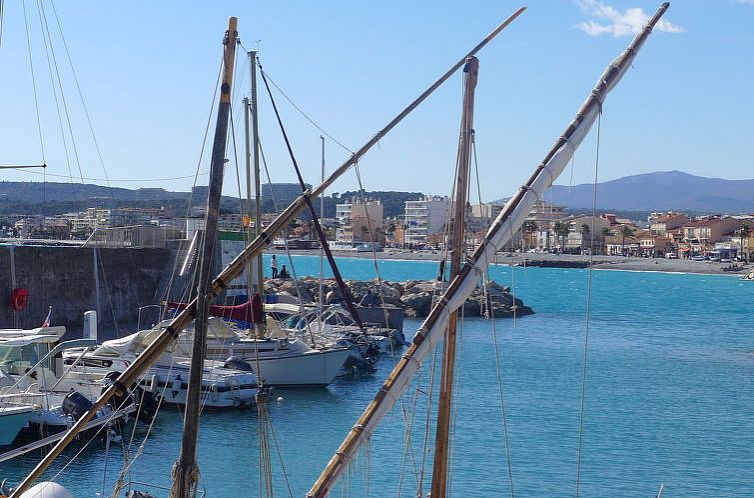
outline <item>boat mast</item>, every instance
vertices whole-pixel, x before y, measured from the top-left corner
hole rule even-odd
[[[669,7],[669,2],[664,2],[623,53],[609,65],[573,119],[525,184],[503,208],[488,231],[483,242],[475,251],[461,271],[451,282],[420,327],[409,348],[402,356],[387,379],[339,447],[308,493],[307,498],[321,498],[326,496],[356,455],[359,448],[371,435],[381,420],[395,404],[405,389],[409,386],[413,376],[427,355],[441,340],[449,320],[450,312],[458,309],[476,288],[480,278],[484,277],[486,267],[494,258],[495,253],[505,245],[525,219],[534,204],[554,182],[562,172],[596,120],[606,96],[619,82],[633,61],[654,27]]]
[[[465,247],[466,211],[469,185],[471,150],[471,141],[474,133],[473,126],[474,100],[479,64],[477,57],[472,56],[467,59],[464,69],[464,91],[460,132],[457,156],[456,175],[451,236],[448,242],[450,249],[450,281],[457,276],[461,268],[461,260]],[[446,497],[450,436],[450,424],[452,413],[452,400],[455,365],[458,310],[450,312],[447,331],[443,343],[443,359],[441,375],[435,443],[435,448],[431,492],[432,498],[442,498]]]
[[[526,9],[522,6],[498,26],[417,97],[334,171],[317,187],[300,195],[275,218],[213,281],[211,296],[215,297],[228,287],[228,283],[239,276],[244,270],[246,261],[261,254],[276,234],[282,232],[285,228],[305,207],[305,198],[315,198],[320,195],[424,101],[459,69],[463,66],[466,57],[476,54],[519,16]],[[116,380],[111,383],[89,409],[68,431],[54,447],[46,454],[18,487],[14,491],[10,498],[19,498],[44,471],[77,436],[94,416],[114,395],[123,395],[175,340],[196,316],[197,301],[195,297],[184,310],[180,311],[155,339]]]
[[[322,334],[322,315],[324,307],[323,285],[324,271],[324,247],[320,247],[320,273],[318,293],[319,297],[319,306],[318,319],[319,333]],[[321,182],[324,182],[325,176],[325,143],[324,136],[320,135],[321,145]],[[320,196],[320,216],[324,217],[325,206],[324,191]]]
[[[173,482],[169,497],[174,498],[187,498],[195,496],[199,473],[196,457],[196,453],[201,405],[202,377],[206,347],[207,321],[210,302],[213,296],[210,279],[217,235],[217,227],[222,189],[228,127],[231,107],[231,92],[237,40],[237,17],[231,17],[224,39],[224,66],[210,169],[209,190],[205,220],[204,238],[200,262],[195,325],[181,451],[180,456],[173,469]]]
[[[257,93],[257,51],[251,51],[248,53],[251,76],[251,106],[252,120],[254,172],[255,192],[255,237],[259,237],[262,229],[262,202],[260,174],[260,151],[258,121],[259,117]],[[257,256],[256,265],[258,290],[257,291],[262,303],[264,303],[264,276],[263,257],[261,251]]]
[[[247,209],[246,232],[246,241],[251,240],[253,234],[251,225],[252,221],[252,204],[252,197],[251,148],[250,101],[248,97],[244,97],[242,101],[244,110],[245,152],[246,183],[247,191]],[[249,259],[246,263],[247,297],[248,301],[251,302],[253,293],[258,290],[258,286],[261,285],[261,281],[256,279],[253,266],[253,260]]]

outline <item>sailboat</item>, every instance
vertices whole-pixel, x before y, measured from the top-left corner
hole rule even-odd
[[[618,83],[670,3],[664,3],[628,47],[606,70],[574,119],[521,190],[507,203],[488,231],[483,244],[471,255],[452,280],[389,377],[308,493],[309,497],[322,497],[328,494],[354,458],[357,452],[395,403],[426,355],[442,341],[453,312],[459,309],[484,276],[486,266],[494,260],[494,256],[521,224],[538,198],[560,174],[598,116],[606,96]],[[263,231],[183,310],[168,324],[138,358],[104,391],[100,397],[14,491],[11,498],[28,497],[34,482],[104,404],[113,396],[124,393],[195,318],[198,328],[195,334],[194,346],[199,353],[192,355],[192,380],[196,379],[196,369],[201,367],[208,300],[219,295],[243,269],[247,260],[258,256],[271,241],[294,217],[352,166],[433,92],[524,11],[522,7],[500,25],[359,149],[318,186],[302,193]],[[192,488],[191,476],[198,472],[195,461],[199,406],[189,404],[187,408],[183,434],[182,456],[176,471],[173,496],[189,496]],[[225,67],[221,103],[229,103],[229,82],[232,78],[232,53],[235,40],[235,19],[232,18],[226,39]],[[213,166],[222,164],[223,158],[220,117],[213,156]],[[189,383],[198,401],[198,381]]]

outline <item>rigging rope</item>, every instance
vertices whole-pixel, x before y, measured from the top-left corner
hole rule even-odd
[[[590,250],[589,261],[587,272],[588,277],[587,282],[587,296],[585,320],[585,328],[583,350],[583,357],[580,398],[578,443],[576,473],[575,494],[576,498],[580,497],[580,483],[584,428],[587,375],[589,338],[591,310],[591,301],[593,273],[593,250]],[[592,232],[594,227],[594,217],[596,212],[597,190],[597,182],[598,178],[601,135],[601,129],[602,107],[600,103],[597,121],[597,130],[594,175],[593,197],[592,212]]]
[[[63,120],[58,97],[58,91],[55,82],[54,73],[52,63],[51,53],[53,49],[51,42],[49,44],[45,32],[45,21],[42,15],[42,8],[40,4],[42,0],[38,0],[37,5],[37,10],[40,26],[40,31],[45,51],[46,59],[55,105],[61,139],[63,145],[66,164],[69,174],[69,180],[74,178],[71,166],[70,155],[68,147],[68,142],[66,138]],[[28,172],[37,173],[34,170]]]
[[[108,177],[107,169],[105,165],[99,144],[96,137],[90,115],[84,99],[83,95],[67,44],[57,12],[55,8],[53,0],[49,0],[52,10],[65,51],[66,55],[71,71],[87,122],[89,129],[105,179],[111,196],[111,200],[115,202],[113,191],[110,183]]]
[[[53,45],[53,40],[50,31],[43,0],[40,0],[38,4],[41,12],[41,17],[43,20],[43,35],[46,34],[49,43],[50,53],[55,71],[55,74],[60,92],[61,103],[62,102],[68,130],[76,164],[77,165],[82,185],[84,182],[82,169],[78,149],[74,135],[67,100],[63,88],[62,81]]]
[[[33,58],[29,32],[29,26],[26,5],[26,0],[22,0],[22,4],[25,30],[29,61],[32,83],[32,87],[35,106],[36,121],[42,159],[42,164],[46,165],[45,154],[45,150],[42,133],[37,89]]]
[[[511,498],[515,498],[514,484],[510,454],[509,435],[506,411],[502,370],[496,325],[495,313],[489,284],[492,280],[489,274],[490,263],[485,255],[485,262],[483,272],[483,292],[486,309],[486,317],[490,320],[495,361],[497,382],[501,416],[503,426],[504,448],[506,460],[510,494]],[[472,152],[478,199],[480,206],[482,202],[481,183],[478,162],[475,134],[471,135]],[[515,302],[515,294],[512,294],[513,320],[514,332],[516,323]],[[515,267],[511,267],[511,277],[513,280]],[[515,283],[512,279],[511,292],[515,289]]]
[[[275,82],[262,68],[261,64],[259,61],[257,64],[263,77],[266,77],[275,88],[291,105],[295,109],[318,130],[324,135],[328,137],[331,141],[339,146],[349,153],[354,155],[354,151],[349,148],[330,134],[319,125],[296,104],[292,100]]]

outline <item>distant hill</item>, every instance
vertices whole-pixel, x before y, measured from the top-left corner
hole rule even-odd
[[[46,182],[16,182],[0,181],[0,215],[9,214],[44,214],[50,216],[70,212],[82,211],[89,207],[172,207],[179,213],[185,211],[191,194],[187,192],[173,192],[158,188],[143,188],[139,189],[111,188],[99,185],[74,183]],[[419,199],[424,194],[417,192],[367,191],[363,193],[367,198],[378,199],[383,203],[385,216],[395,216],[403,213],[403,203],[407,200]],[[325,197],[325,212],[327,217],[334,217],[336,204],[361,195],[358,191],[348,191],[338,194],[332,194]],[[221,210],[237,212],[239,208],[239,199],[223,195]],[[263,205],[263,212],[271,212],[274,206],[270,200]],[[206,195],[206,188],[199,187],[196,195]],[[206,199],[193,199],[193,205],[202,204]],[[314,202],[315,206],[319,212],[319,202]],[[309,215],[304,211],[301,216],[305,218]]]
[[[666,210],[675,210],[700,213],[733,213],[754,212],[754,180],[729,180],[696,176],[675,170],[630,176],[598,184],[597,191],[597,207],[602,210],[639,211]],[[593,184],[582,184],[570,187],[558,185],[552,187],[546,198],[550,202],[572,209],[591,208],[593,196]]]

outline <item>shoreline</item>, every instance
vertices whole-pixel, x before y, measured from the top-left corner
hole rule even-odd
[[[592,269],[605,270],[713,275],[743,276],[754,270],[754,264],[736,263],[744,267],[738,271],[725,271],[721,269],[731,264],[708,261],[699,261],[659,258],[646,258],[594,255]],[[584,255],[535,253],[500,253],[495,264],[526,266],[526,262],[531,262],[533,267],[543,266],[569,268],[588,266],[590,256]],[[378,260],[411,261],[439,261],[441,251],[417,251],[394,249],[387,249],[376,254]],[[341,251],[333,250],[333,255],[337,257],[369,259],[373,257],[373,252]],[[291,255],[319,256],[319,249],[311,250],[290,250]],[[280,254],[284,251],[268,251],[269,254]]]

